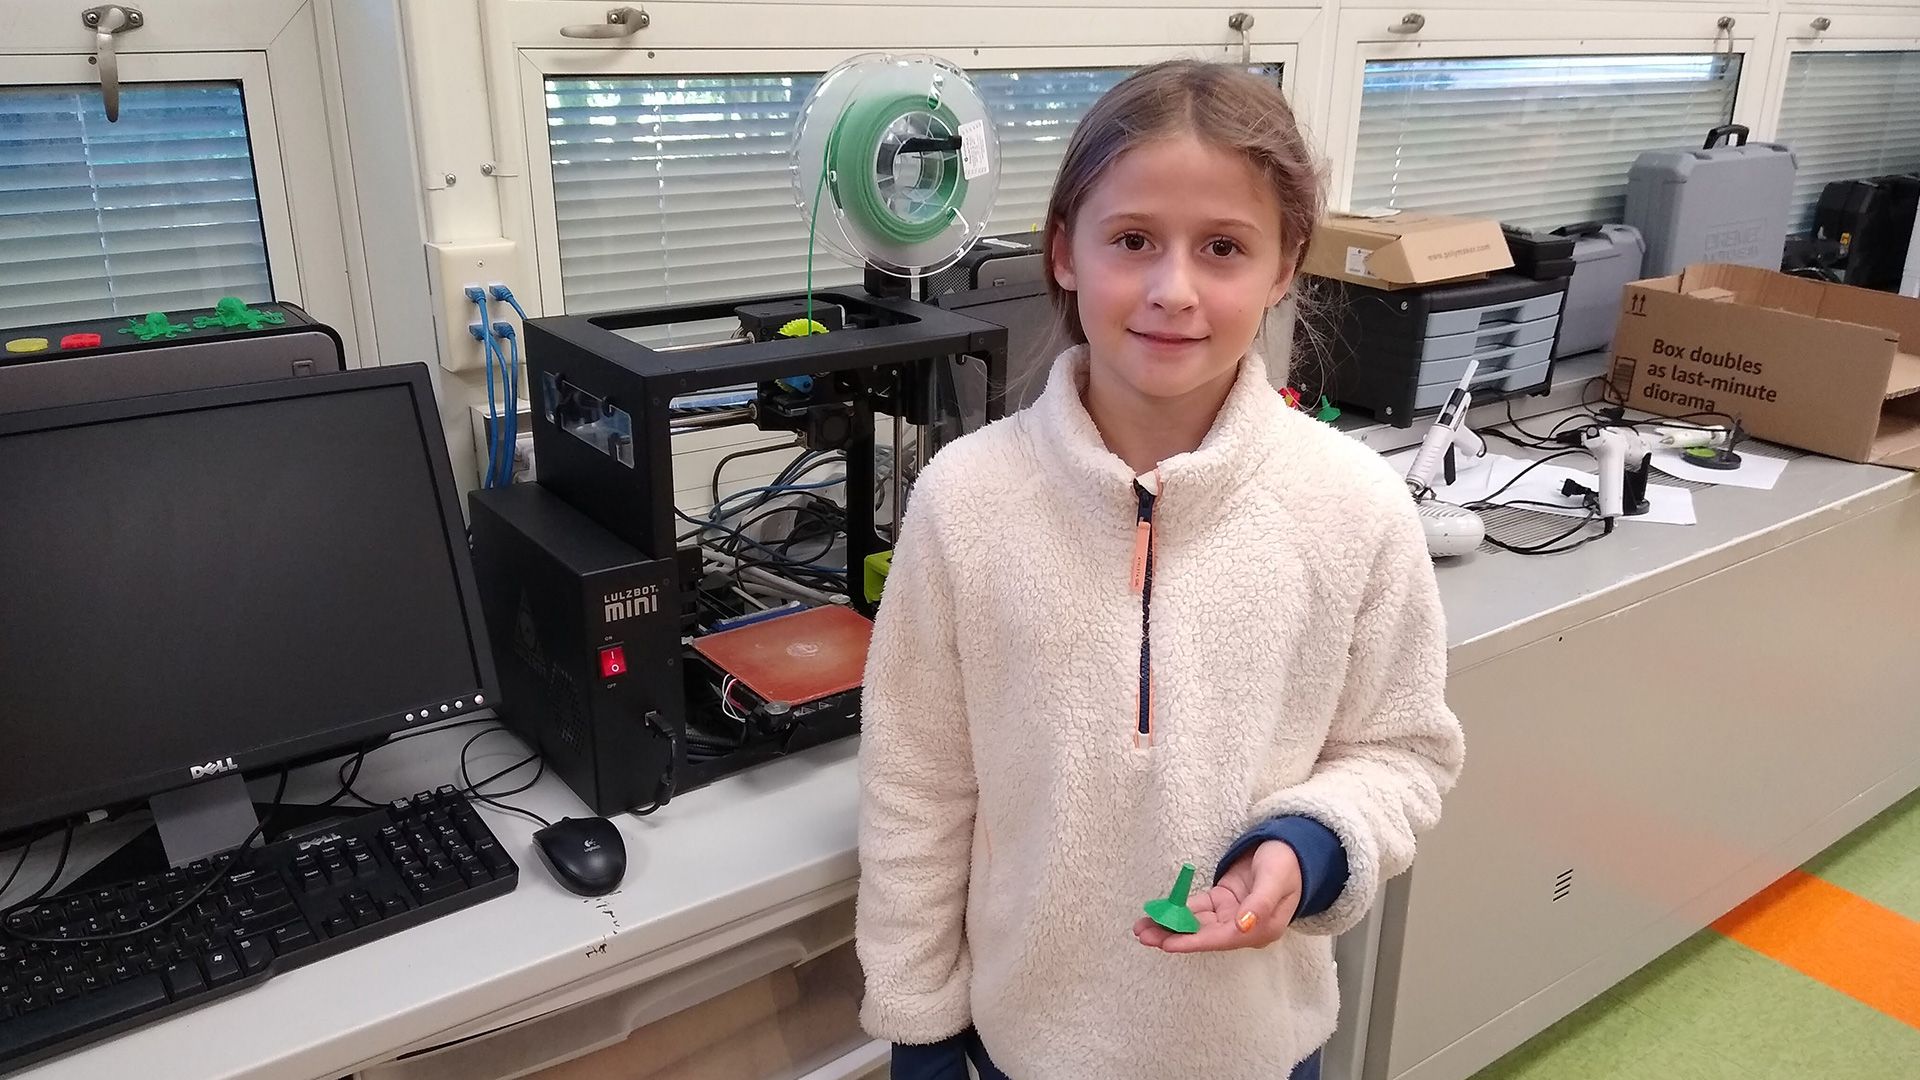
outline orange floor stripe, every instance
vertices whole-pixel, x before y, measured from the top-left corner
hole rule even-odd
[[[1920,924],[1797,869],[1713,924],[1720,933],[1915,1028],[1920,1029]]]

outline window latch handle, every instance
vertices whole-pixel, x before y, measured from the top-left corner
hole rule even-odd
[[[626,6],[607,10],[604,24],[575,24],[563,26],[559,32],[566,37],[580,39],[614,39],[632,36],[650,25],[650,15],[643,9]]]
[[[1242,52],[1242,64],[1250,66],[1252,62],[1252,52],[1251,31],[1255,20],[1252,14],[1245,12],[1235,12],[1229,15],[1228,23],[1229,29],[1235,31],[1239,34]]]
[[[82,23],[95,34],[95,55],[91,61],[99,67],[105,115],[108,122],[118,122],[120,101],[118,63],[115,45],[116,35],[144,26],[144,15],[139,9],[117,5],[103,5],[91,8],[82,13]]]

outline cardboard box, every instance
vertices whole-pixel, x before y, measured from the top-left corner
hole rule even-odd
[[[1462,218],[1414,211],[1396,211],[1387,216],[1335,213],[1319,223],[1301,269],[1306,273],[1381,289],[1389,289],[1473,278],[1514,266],[1500,224],[1491,220]]]
[[[1616,398],[1646,412],[1671,416],[1712,411],[1732,415],[1755,437],[1853,461],[1920,470],[1920,304],[1920,300],[1729,264],[1694,264],[1678,275],[1640,281],[1627,286],[1614,343],[1613,388]]]

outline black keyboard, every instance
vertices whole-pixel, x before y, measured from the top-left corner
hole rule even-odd
[[[8,916],[0,930],[0,1072],[11,1071],[244,989],[281,973],[509,892],[517,883],[518,867],[460,791],[450,786],[401,800],[316,833],[254,848],[238,858],[232,872],[177,917],[155,924],[218,876],[224,856],[151,877],[48,898]],[[107,941],[59,944],[27,939],[98,937],[122,934]]]

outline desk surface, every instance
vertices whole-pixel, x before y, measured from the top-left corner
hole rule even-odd
[[[443,1037],[518,1019],[533,998],[548,1009],[653,978],[728,944],[845,900],[854,891],[857,789],[854,741],[848,740],[767,765],[690,794],[649,818],[620,817],[631,861],[624,887],[607,897],[589,901],[561,891],[530,849],[531,822],[481,807],[522,870],[517,891],[458,914],[287,974],[215,1005],[138,1030],[21,1075],[36,1078],[332,1078]],[[1455,665],[1473,662],[1702,574],[1909,493],[1914,477],[1891,470],[1806,456],[1794,461],[1771,493],[1717,487],[1695,493],[1701,525],[1685,528],[1625,522],[1612,537],[1559,557],[1476,554],[1439,569]],[[453,781],[464,732],[424,737],[372,755],[358,788],[371,797],[392,797]],[[552,775],[514,801],[552,818],[586,811]],[[503,732],[476,747],[474,767],[500,767],[524,751]],[[297,773],[289,797],[318,800],[334,791],[331,768]],[[51,868],[37,857],[20,877],[34,883]]]

